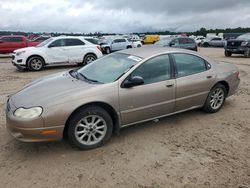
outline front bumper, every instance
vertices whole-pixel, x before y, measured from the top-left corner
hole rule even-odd
[[[243,53],[248,50],[249,47],[239,46],[240,47],[226,46],[225,49],[226,51],[234,53]]]
[[[12,64],[18,68],[19,69],[25,69],[26,67],[26,62],[25,64],[26,59],[24,57],[20,56],[18,56],[14,53],[13,52],[12,59]]]
[[[6,110],[6,127],[8,131],[12,136],[18,140],[25,142],[34,142],[53,141],[60,140],[64,137],[63,136],[64,125],[60,126],[46,127],[44,125],[44,121],[42,117],[34,118],[36,119],[27,120],[21,119],[14,116],[13,114],[15,107],[11,102],[12,101],[8,100]]]

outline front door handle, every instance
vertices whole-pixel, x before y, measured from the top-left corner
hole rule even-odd
[[[205,78],[210,79],[212,78],[212,76],[208,76]]]

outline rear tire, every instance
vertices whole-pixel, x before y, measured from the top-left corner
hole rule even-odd
[[[138,46],[137,44],[137,48],[140,48],[141,47],[140,43]]]
[[[127,50],[128,49],[132,48],[132,46],[127,46]]]
[[[205,103],[202,109],[206,112],[209,113],[215,113],[219,111],[224,104],[227,95],[227,91],[224,85],[220,84],[216,84],[211,90],[209,93]]]
[[[111,118],[107,111],[106,112],[103,108],[96,106],[90,106],[88,107],[80,109],[76,114],[72,115],[74,116],[70,119],[68,126],[69,126],[67,132],[68,139],[70,143],[71,144],[81,150],[92,149],[96,148],[102,145],[108,141],[112,134],[113,127],[113,123]]]
[[[108,47],[105,48],[105,53],[108,54],[112,53],[111,52],[111,49]]]
[[[228,57],[232,56],[232,52],[230,52],[226,50],[225,49],[225,53],[224,53],[226,57]]]
[[[85,56],[83,60],[83,64],[86,65],[96,60],[98,58],[93,54],[89,54],[85,55]]]
[[[44,67],[45,62],[44,62],[43,58],[42,58],[38,56],[34,56],[30,58],[29,58],[27,62],[27,67],[28,65],[29,70],[34,71],[39,71],[43,69]]]
[[[248,58],[250,57],[250,49],[249,49],[245,51],[244,55],[247,59]]]

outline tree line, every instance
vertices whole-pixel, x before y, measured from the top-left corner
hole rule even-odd
[[[149,34],[168,35],[176,35],[184,33],[188,35],[193,35],[197,36],[199,35],[206,36],[208,32],[209,33],[217,33],[215,34],[222,33],[245,33],[250,32],[250,27],[245,28],[239,27],[238,28],[234,28],[218,29],[212,29],[200,28],[199,30],[192,32],[178,32],[166,31],[152,32],[148,32],[132,33],[135,34],[139,34],[137,35],[145,34]],[[100,32],[88,33],[72,33],[74,32],[68,33],[54,32],[50,33],[42,32],[31,32],[13,31],[0,31],[0,36],[9,35],[21,35],[25,36],[36,35],[45,35],[58,36],[62,35],[78,36],[96,36],[111,35],[115,35],[118,33],[104,33]]]

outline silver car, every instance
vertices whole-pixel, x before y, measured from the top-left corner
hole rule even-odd
[[[24,142],[50,141],[59,140],[64,137],[68,138],[69,142],[80,149],[89,149],[97,147],[107,142],[113,132],[118,132],[121,128],[138,123],[156,119],[193,109],[200,108],[206,112],[213,113],[218,111],[223,105],[226,98],[232,95],[237,91],[240,81],[238,68],[234,65],[226,63],[216,62],[200,55],[196,52],[180,49],[160,47],[143,47],[145,48],[130,49],[114,53],[97,60],[89,64],[78,70],[73,70],[66,72],[59,73],[37,80],[31,83],[18,92],[14,94],[8,99],[6,111],[7,123],[7,128],[12,136]]]

